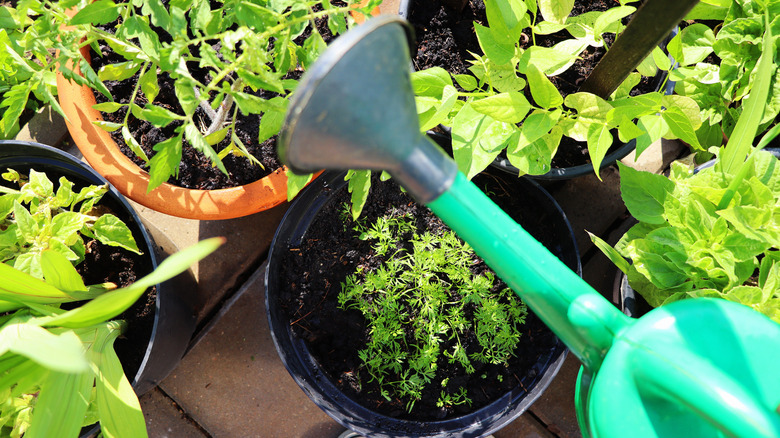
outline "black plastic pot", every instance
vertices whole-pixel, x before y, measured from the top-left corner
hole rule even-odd
[[[560,369],[567,351],[563,343],[551,334],[553,345],[533,367],[534,378],[484,407],[466,415],[440,421],[421,422],[398,419],[379,414],[355,402],[337,388],[311,354],[305,342],[293,333],[289,319],[281,308],[277,298],[285,285],[281,283],[280,264],[284,254],[304,241],[308,230],[320,210],[341,190],[346,190],[343,173],[326,172],[301,192],[289,208],[278,229],[271,245],[265,281],[266,309],[273,340],[282,361],[295,381],[314,403],[342,425],[362,435],[374,437],[476,437],[486,435],[503,427],[525,411],[543,392]],[[503,186],[513,194],[522,192],[534,200],[533,211],[544,217],[541,221],[552,229],[557,242],[545,244],[572,269],[581,274],[579,255],[571,228],[563,212],[551,196],[535,182],[508,177],[500,174],[494,176],[504,182]],[[540,231],[527,228],[533,236]]]
[[[151,336],[146,345],[143,359],[134,375],[127,374],[136,393],[140,395],[150,390],[164,379],[179,363],[188,345],[195,328],[195,297],[196,283],[191,272],[187,271],[172,279],[156,286],[157,294],[154,321]],[[16,141],[0,141],[0,170],[11,168],[24,172],[30,169],[64,176],[77,185],[108,184],[105,179],[85,164],[71,155],[52,147],[36,143]],[[156,268],[160,261],[178,249],[169,239],[152,226],[148,229],[125,198],[110,185],[109,190],[100,203],[111,208],[114,214],[124,221],[131,230],[140,250],[149,258],[152,269]],[[95,435],[99,429],[95,426],[81,436]]]
[[[629,285],[627,277],[622,271],[617,270],[613,286],[613,303],[617,305],[626,315],[637,318],[654,309],[640,294]],[[711,167],[715,164],[715,160],[711,160],[696,167],[693,172],[697,172],[703,169]],[[780,148],[766,148],[765,150],[771,153],[780,160]],[[635,219],[631,218],[632,224],[637,222]]]

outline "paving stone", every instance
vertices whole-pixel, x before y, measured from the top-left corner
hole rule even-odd
[[[679,157],[685,151],[689,149],[680,140],[670,140],[660,139],[652,144],[636,158],[636,149],[621,160],[622,163],[636,169],[655,173],[659,173],[668,167],[671,162]]]
[[[580,364],[579,360],[573,355],[569,353],[557,376],[543,394],[530,408],[531,412],[545,424],[548,431],[561,438],[577,438],[582,436],[577,421],[574,405],[574,399],[576,379]]]
[[[209,237],[221,236],[227,239],[226,243],[208,258],[193,267],[193,272],[198,282],[197,320],[199,325],[211,314],[230,292],[235,291],[246,276],[248,270],[261,263],[267,252],[276,229],[288,207],[286,203],[269,210],[245,217],[226,220],[202,221],[178,218],[154,211],[139,204],[132,203],[140,215],[164,233],[181,249],[185,248]]]
[[[43,107],[30,119],[28,123],[21,127],[20,132],[16,135],[15,139],[21,141],[31,141],[55,147],[59,145],[68,134],[67,127],[63,117],[48,105]]]
[[[496,438],[517,438],[521,437],[526,438],[554,438],[554,436],[536,419],[530,413],[526,412],[511,423],[492,435]]]
[[[170,396],[213,437],[263,437],[335,438],[344,429],[315,405],[293,381],[278,357],[269,332],[264,307],[263,282],[264,266],[252,275],[245,285],[227,305],[214,325],[183,359],[180,366],[159,386]]]
[[[615,220],[626,210],[620,195],[618,170],[614,167],[607,167],[600,171],[603,182],[594,175],[589,175],[570,180],[558,186],[548,190],[560,205],[571,224],[578,246],[581,255],[585,254],[592,245],[586,231],[599,235],[608,230]]]
[[[208,438],[208,435],[204,433],[201,429],[187,418],[186,414],[181,411],[172,400],[161,391],[157,387],[139,399],[146,421],[147,431],[150,438]]]

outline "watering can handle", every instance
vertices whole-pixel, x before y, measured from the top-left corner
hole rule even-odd
[[[672,353],[661,355],[638,346],[632,353],[632,365],[635,382],[641,393],[650,393],[675,404],[684,405],[730,436],[749,437],[780,437],[780,414],[769,409],[739,382],[701,357],[684,349],[677,349]]]
[[[520,226],[461,173],[457,173],[452,185],[433,201],[428,203],[428,207],[462,238],[472,246],[477,254],[509,285],[534,312],[572,351],[594,373],[599,367],[617,332],[629,323],[630,319],[597,292]]]

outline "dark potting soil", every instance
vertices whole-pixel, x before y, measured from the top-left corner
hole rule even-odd
[[[108,282],[114,282],[119,287],[128,286],[152,271],[152,267],[147,254],[139,255],[121,248],[106,245],[93,239],[85,242],[86,248],[85,260],[76,267],[86,284],[98,284]],[[126,331],[115,342],[114,347],[122,363],[123,369],[131,383],[143,360],[153,329],[157,295],[156,286],[146,291],[129,309],[113,319],[124,320],[127,324]],[[142,236],[134,236],[138,243]]]
[[[417,44],[417,49],[413,56],[415,71],[433,67],[440,67],[454,74],[468,74],[469,61],[472,57],[469,52],[480,54],[482,52],[473,28],[473,22],[487,26],[486,12],[483,0],[469,0],[462,12],[454,10],[442,0],[410,0],[409,21],[414,27]],[[589,47],[580,54],[580,59],[571,67],[559,75],[549,78],[564,97],[578,91],[580,84],[590,73],[606,52],[604,48]],[[586,144],[564,136],[552,162],[553,168],[566,168],[590,162]],[[590,11],[603,11],[617,4],[607,0],[576,1],[571,15],[575,16]],[[565,30],[551,35],[538,35],[535,40],[538,46],[550,47],[571,36]],[[658,82],[652,78],[643,77],[641,81],[630,94],[635,95],[655,91]],[[526,29],[523,34],[523,44],[530,47],[531,35],[530,29]],[[606,44],[611,45],[614,40],[614,35],[605,35]],[[621,146],[617,140],[608,152],[609,154]],[[527,98],[532,99],[529,91],[526,87]],[[626,16],[624,23],[631,18]],[[612,137],[617,138],[615,132]]]
[[[211,160],[184,141],[182,151],[182,156],[177,178],[171,177],[167,182],[174,185],[192,189],[210,190],[244,185],[261,179],[283,166],[276,153],[276,135],[262,142],[257,141],[261,115],[245,115],[238,111],[236,121],[236,134],[247,149],[263,166],[257,166],[244,157],[229,154],[222,159],[227,175],[212,164]],[[156,154],[155,145],[175,135],[174,131],[182,122],[176,121],[161,129],[130,115],[128,123],[130,132],[150,159]],[[166,72],[158,76],[159,92],[154,103],[178,114],[182,114],[181,107],[175,94],[173,81]],[[115,100],[124,104],[129,103],[139,77],[137,73],[131,78],[121,81],[103,81]],[[104,65],[125,62],[125,58],[115,52],[105,44],[100,43],[101,55],[92,54],[91,64],[95,72]],[[148,170],[146,163],[127,146],[120,131],[110,133],[124,155],[140,167]],[[314,22],[326,43],[334,38],[327,26],[327,17],[316,18]],[[122,124],[127,110],[123,108],[113,113],[102,113],[104,120]],[[187,66],[196,79],[205,83],[208,72],[191,63]],[[198,108],[195,113],[195,120],[200,120],[206,127],[211,121],[202,108]],[[264,90],[250,93],[264,99],[271,99],[279,94]],[[218,152],[230,144],[230,134],[223,141],[211,147]],[[142,106],[148,101],[140,88],[135,102]],[[286,78],[299,79],[303,71],[296,70],[290,73]],[[311,33],[309,28],[296,41],[301,44]],[[109,101],[101,93],[94,93],[98,103]],[[103,26],[108,31],[112,31],[116,23]],[[166,32],[158,32],[163,40]],[[321,10],[321,6],[317,5],[314,10]],[[334,5],[342,4],[337,0]]]
[[[531,311],[527,316],[520,342],[508,366],[483,364],[474,361],[475,373],[469,374],[459,365],[451,364],[442,355],[437,364],[439,373],[409,414],[403,402],[396,400],[388,401],[380,395],[380,388],[362,371],[358,351],[365,348],[369,335],[365,319],[359,311],[338,309],[337,297],[341,290],[340,284],[360,266],[366,269],[374,269],[386,260],[372,251],[371,244],[356,237],[350,220],[347,225],[340,217],[340,212],[349,195],[346,189],[341,189],[321,210],[299,246],[291,248],[280,260],[279,303],[286,314],[295,336],[303,339],[320,366],[338,388],[365,407],[387,416],[417,421],[434,421],[466,414],[486,405],[519,386],[525,390],[535,383],[542,374],[558,344],[557,339]],[[375,176],[368,201],[361,217],[369,224],[384,216],[395,217],[411,215],[418,231],[444,232],[448,228],[425,207],[418,205],[393,182],[380,182]],[[514,193],[509,197],[504,180],[482,173],[474,181],[530,232],[552,249],[556,236],[549,234],[550,219],[535,209],[533,204]],[[437,407],[443,379],[448,379],[446,389],[453,393],[463,386],[473,404],[448,407]],[[478,344],[474,332],[458,335],[469,354],[475,352]],[[478,274],[490,269],[477,258],[472,270]],[[451,347],[446,342],[441,345],[442,351]],[[507,287],[502,282],[497,288]]]

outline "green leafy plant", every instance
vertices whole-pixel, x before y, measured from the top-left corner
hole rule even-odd
[[[775,157],[761,149],[780,132],[780,128],[774,128],[762,138],[756,147],[752,146],[771,98],[769,93],[776,70],[775,54],[776,40],[771,28],[767,25],[762,38],[762,51],[751,86],[750,96],[746,98],[729,142],[718,150],[715,164],[694,174],[690,167],[679,163],[673,163],[669,177],[636,171],[625,166],[620,168],[622,195],[628,209],[639,222],[627,232],[614,248],[592,235],[592,239],[627,276],[630,283],[651,305],[655,306],[690,297],[718,297],[746,304],[780,322],[780,213],[780,165]],[[764,11],[765,23],[769,23],[769,15]]]
[[[398,399],[404,401],[409,412],[434,380],[439,367],[444,361],[460,365],[469,374],[474,372],[473,361],[494,364],[505,364],[513,354],[521,335],[520,329],[527,313],[525,306],[508,288],[499,289],[493,273],[473,274],[470,269],[477,257],[467,244],[459,240],[451,230],[436,234],[429,232],[418,232],[408,216],[391,218],[384,217],[369,225],[358,222],[354,228],[362,239],[371,242],[374,253],[386,260],[376,269],[360,269],[344,281],[338,300],[341,308],[359,310],[366,319],[371,335],[365,348],[359,351],[363,371],[381,387],[382,395],[389,400]],[[440,407],[471,403],[465,388],[447,388],[446,380],[441,382]],[[461,336],[472,331],[478,340],[478,345],[466,346],[461,341]]]
[[[32,169],[28,175],[22,175],[11,168],[1,175],[4,180],[19,185],[18,189],[0,186],[0,246],[0,262],[13,266],[38,278],[42,278],[41,257],[44,250],[51,249],[58,252],[75,265],[83,260],[85,252],[84,237],[94,238],[104,244],[119,247],[141,254],[129,228],[118,218],[97,204],[108,189],[107,185],[84,187],[76,191],[72,182],[63,177],[59,179],[57,189],[46,174]]]
[[[291,0],[269,1],[227,0],[216,2],[192,0],[165,3],[161,0],[133,0],[125,2],[76,0],[56,1],[22,0],[13,8],[5,7],[8,29],[33,35],[20,40],[2,39],[12,63],[7,69],[25,73],[31,79],[12,86],[3,105],[7,107],[2,119],[3,126],[8,127],[23,109],[31,93],[40,95],[62,113],[53,96],[52,80],[57,69],[68,79],[87,85],[110,100],[95,106],[99,111],[122,114],[122,123],[100,122],[100,126],[107,131],[120,131],[127,146],[144,162],[151,176],[148,191],[178,174],[183,145],[193,147],[226,175],[223,159],[229,154],[244,157],[255,165],[261,164],[234,133],[237,114],[262,116],[256,136],[259,143],[270,138],[280,130],[289,95],[297,83],[288,73],[307,67],[327,45],[314,24],[315,19],[327,17],[328,28],[334,35],[343,32],[352,21],[349,11],[369,12],[378,4],[378,0],[370,0],[360,9],[351,2],[334,5],[327,0]],[[148,156],[128,129],[133,120],[147,121],[157,128],[172,127],[174,135],[155,145],[153,156]],[[78,50],[88,45],[96,49],[103,42],[124,58],[121,62],[105,65],[95,72]],[[135,76],[139,77],[128,102],[119,104],[110,94],[102,81],[127,79]],[[160,90],[159,80],[164,75],[174,80],[174,89],[180,108],[170,108],[155,102]],[[255,94],[260,90],[272,91],[277,96],[266,100]],[[100,27],[116,21],[117,25],[110,32]],[[71,7],[79,10],[71,18],[66,13]],[[206,116],[195,116],[199,108]]]
[[[123,321],[110,321],[130,306],[150,287],[175,276],[216,249],[222,242],[222,238],[211,238],[171,256],[160,264],[156,270],[127,287],[106,292],[71,310],[60,309],[58,304],[77,300],[89,288],[62,253],[50,249],[42,252],[41,261],[44,279],[39,279],[0,262],[0,300],[14,304],[14,308],[0,317],[0,432],[3,436],[48,437],[53,436],[76,437],[82,427],[99,421],[104,435],[120,437],[146,437],[145,421],[137,398],[113,349],[113,342],[127,327]]]
[[[775,18],[780,10],[780,4],[775,1],[738,0],[726,2],[713,0],[708,7],[688,17],[692,19],[709,19],[708,25],[697,21],[684,29],[668,43],[668,51],[680,64],[670,72],[670,78],[676,82],[675,90],[677,94],[689,97],[695,101],[700,109],[703,123],[697,131],[697,138],[704,147],[721,146],[729,138],[742,111],[744,99],[750,94],[753,87],[752,77],[762,50],[762,40],[765,28],[770,27],[775,35],[780,31],[779,23]],[[780,72],[775,72],[771,80],[771,93],[760,122],[759,133],[773,123],[780,111]],[[763,17],[765,10],[773,19],[767,24]],[[780,58],[775,54],[775,63],[779,62]]]
[[[452,127],[453,156],[461,169],[469,178],[480,172],[503,151],[511,163],[523,174],[543,174],[551,169],[551,160],[564,136],[585,143],[596,174],[607,151],[613,145],[615,129],[621,142],[635,140],[638,154],[659,138],[681,138],[695,147],[699,146],[695,133],[700,124],[699,108],[692,99],[682,96],[666,96],[656,92],[633,96],[630,91],[640,82],[641,75],[653,76],[658,69],[668,70],[671,65],[669,58],[657,47],[607,100],[591,93],[577,92],[563,96],[550,79],[572,67],[584,49],[591,47],[607,47],[605,34],[619,34],[624,27],[621,20],[636,10],[628,1],[602,12],[589,12],[576,16],[570,16],[574,1],[486,0],[487,26],[474,23],[482,54],[474,54],[468,74],[452,75],[438,67],[413,73],[413,80],[422,130],[428,130],[439,124]],[[566,31],[569,37],[548,48],[535,44],[538,36]],[[530,36],[523,33],[530,28]]]

